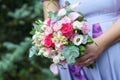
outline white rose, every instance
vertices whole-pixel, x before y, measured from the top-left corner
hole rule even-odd
[[[81,30],[82,26],[82,25],[79,21],[75,21],[74,23],[73,21],[73,27],[74,29],[78,29]]]
[[[57,56],[56,55],[53,59],[54,64],[55,63],[59,63],[60,61],[59,57]]]
[[[58,13],[58,16],[63,16],[67,13],[65,9],[60,9]]]
[[[78,46],[82,43],[83,39],[83,36],[81,35],[76,35],[73,39],[73,43]]]

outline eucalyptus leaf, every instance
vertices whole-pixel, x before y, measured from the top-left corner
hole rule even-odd
[[[68,64],[69,63],[72,64],[70,63],[74,64],[75,63],[75,59],[79,56],[80,52],[79,54],[79,48],[75,46],[66,46],[62,51],[63,56],[66,58]]]
[[[39,49],[35,46],[32,46],[29,51],[29,55],[30,59],[33,55],[37,54],[38,50]]]
[[[60,18],[58,15],[58,12],[54,12],[50,11],[49,13],[49,17],[50,17],[52,22],[54,23],[58,21]]]
[[[33,25],[36,31],[40,32],[44,31],[42,29],[43,26],[44,28],[44,25],[42,21],[40,20],[38,20],[34,22]]]
[[[70,2],[66,0],[65,3],[68,7],[70,4]]]
[[[4,42],[3,45],[5,47],[9,50],[13,50],[19,46],[10,42]]]

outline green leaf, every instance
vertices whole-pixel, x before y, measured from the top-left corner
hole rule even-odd
[[[42,29],[41,29],[44,25],[42,21],[40,20],[38,20],[34,22],[33,25],[36,31],[41,32],[42,32]]]
[[[65,9],[67,13],[66,14],[68,17],[69,13],[73,12],[74,11],[69,8],[65,8]]]
[[[91,44],[94,43],[93,39],[90,35],[89,37],[88,35],[87,44]]]
[[[13,50],[19,46],[10,42],[4,42],[3,45],[5,47],[9,50]]]
[[[30,32],[31,35],[34,35],[36,30],[34,29],[33,28]]]
[[[90,69],[94,68],[94,67],[96,63],[95,61],[95,63],[88,65],[87,68],[92,68]]]
[[[66,58],[67,62],[67,63],[74,64],[75,63],[75,59],[79,56],[79,48],[75,46],[66,46],[62,51],[63,56]]]
[[[49,14],[49,16],[54,24],[56,22],[61,18],[58,16],[58,12],[57,11],[55,12],[50,11]]]
[[[70,2],[66,0],[65,3],[66,6],[69,6],[70,4]]]
[[[80,55],[84,55],[85,54],[85,50],[86,50],[85,46],[81,46],[83,45],[79,46],[80,54]]]

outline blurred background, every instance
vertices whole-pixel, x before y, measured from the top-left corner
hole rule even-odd
[[[39,19],[43,20],[42,2],[39,0],[0,0],[0,80],[60,80],[59,77],[60,76],[54,76],[51,71],[50,73],[49,66],[51,63],[50,61],[42,57],[38,56],[34,56],[31,58],[29,58],[29,50],[32,44],[31,43],[31,39],[32,35],[30,35],[30,31],[31,31],[33,27],[32,24],[35,20]]]

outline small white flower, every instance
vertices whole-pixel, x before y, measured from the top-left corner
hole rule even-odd
[[[38,53],[38,55],[42,55],[45,51],[45,48],[44,47],[40,49]]]
[[[55,63],[59,63],[60,62],[60,58],[57,56],[56,55],[53,59],[54,64]]]
[[[84,35],[83,38],[82,44],[86,44],[87,43],[88,35]]]
[[[41,40],[44,34],[36,31],[34,35],[32,37],[33,40]]]
[[[44,51],[43,56],[48,57],[49,57],[49,53],[47,52],[45,52]]]
[[[81,30],[82,26],[82,25],[79,21],[75,21],[74,23],[73,21],[73,27],[74,29],[78,29]]]
[[[33,40],[37,40],[36,39],[39,34],[40,33],[36,31],[34,35],[32,37]]]
[[[65,57],[60,53],[59,52],[58,56],[60,60],[65,60]]]
[[[58,16],[63,16],[67,14],[65,13],[67,13],[65,9],[60,9],[58,13]]]
[[[73,43],[78,46],[82,43],[83,39],[83,36],[81,35],[76,35],[73,39]]]

